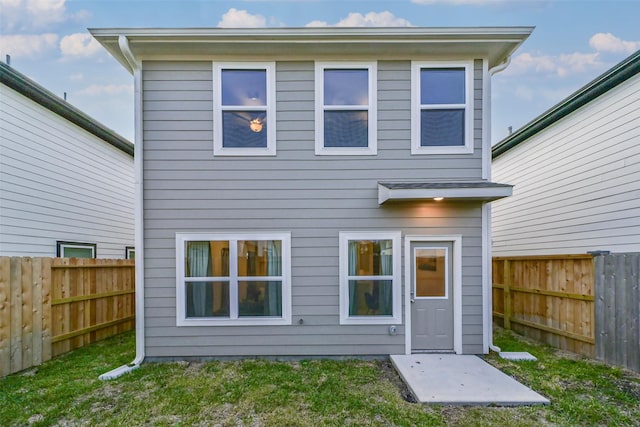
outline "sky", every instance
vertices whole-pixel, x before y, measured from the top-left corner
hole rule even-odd
[[[513,55],[510,66],[492,78],[492,144],[508,136],[508,126],[516,130],[640,48],[640,0],[278,0],[0,0],[0,61],[10,55],[11,66],[59,96],[66,92],[68,102],[133,142],[134,129],[133,98],[133,77],[90,36],[86,28],[141,27],[297,27],[314,26],[381,27],[536,26],[534,32]]]

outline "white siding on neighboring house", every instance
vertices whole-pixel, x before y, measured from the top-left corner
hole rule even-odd
[[[97,244],[97,258],[125,258],[125,246],[133,246],[134,232],[134,180],[133,157],[8,87],[1,85],[0,105],[0,256],[56,256],[56,241],[68,241]]]
[[[613,252],[640,252],[640,75],[636,75],[493,160],[493,181],[515,185],[513,196],[493,203],[493,256],[569,254],[598,250],[607,250]]]

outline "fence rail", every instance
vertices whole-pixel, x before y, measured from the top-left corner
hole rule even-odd
[[[528,257],[493,257],[493,314],[495,319],[508,329],[556,347],[591,357],[595,356],[594,312],[595,308],[593,256],[585,255],[534,256]]]
[[[0,257],[0,377],[37,365],[57,355],[134,328],[135,300],[135,269],[133,260],[76,259],[57,258]]]

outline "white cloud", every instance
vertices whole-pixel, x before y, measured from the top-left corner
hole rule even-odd
[[[60,42],[60,47],[63,57],[69,58],[72,57],[81,57],[83,58],[90,57],[102,51],[101,45],[88,33],[75,33],[62,38]]]
[[[640,49],[640,41],[625,41],[617,37],[610,33],[597,33],[590,38],[589,43],[590,46],[597,51],[602,52],[621,53],[630,54]]]
[[[113,84],[103,85],[93,84],[79,91],[79,94],[84,95],[94,96],[103,95],[113,95],[123,93],[128,93],[133,94],[133,85],[127,84],[118,84],[120,85]]]
[[[551,55],[524,53],[518,55],[514,57],[510,65],[505,71],[505,75],[518,75],[530,73],[538,73],[550,75],[556,75],[560,77],[565,77],[569,75],[586,71],[590,69],[600,68],[604,65],[599,59],[599,53],[581,53],[577,52],[568,54]]]
[[[4,33],[46,28],[54,24],[58,24],[71,20],[80,20],[88,17],[88,12],[83,10],[73,14],[68,13],[66,9],[66,0],[0,0],[0,9],[4,18],[0,22],[0,30]]]
[[[413,25],[410,22],[402,18],[397,17],[387,10],[382,12],[370,12],[364,15],[357,13],[349,13],[347,17],[344,18],[335,24],[329,24],[324,21],[313,21],[307,24],[306,27],[380,27],[409,27]]]
[[[576,52],[576,53],[558,55],[558,64],[556,72],[561,77],[563,77],[572,74],[584,72],[590,69],[598,68],[604,66],[603,62],[599,60],[599,53],[583,53]]]
[[[27,0],[25,5],[30,18],[41,21],[35,25],[60,22],[66,19],[65,12],[66,14],[65,0]]]
[[[35,58],[48,50],[52,50],[56,48],[58,39],[58,35],[51,33],[45,33],[47,34],[27,35],[4,35],[0,36],[0,44],[3,55],[8,54],[15,58]]]
[[[84,75],[81,73],[77,73],[69,76],[69,79],[73,81],[79,81],[84,79]]]
[[[265,17],[258,14],[254,15],[249,13],[245,10],[238,10],[234,8],[230,8],[222,17],[222,19],[218,22],[217,27],[224,28],[263,28],[267,26],[267,22]]]

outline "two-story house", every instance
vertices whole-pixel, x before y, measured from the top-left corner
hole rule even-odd
[[[149,359],[240,356],[305,357],[375,356],[435,351],[475,354],[488,352],[491,337],[489,202],[511,194],[511,187],[490,181],[490,76],[505,67],[513,51],[527,38],[533,28],[100,29],[89,31],[135,77],[136,113],[138,320],[138,361]]]

